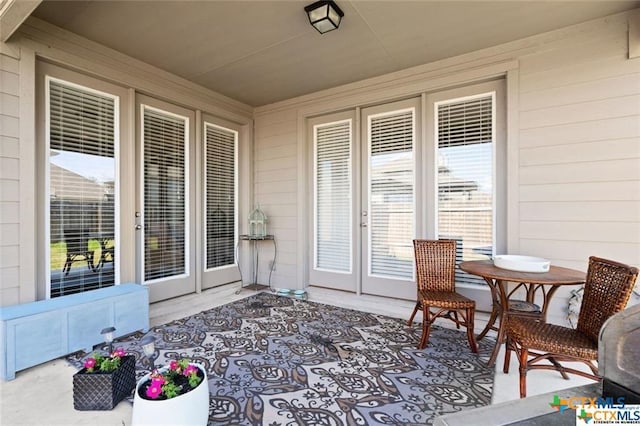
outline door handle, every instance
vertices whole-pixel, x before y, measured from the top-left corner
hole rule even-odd
[[[135,230],[141,230],[142,228],[142,226],[138,224],[139,225],[135,225]]]

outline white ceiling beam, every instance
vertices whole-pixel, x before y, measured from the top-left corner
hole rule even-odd
[[[42,1],[43,0],[0,0],[0,41],[6,42],[11,36],[31,14]]]

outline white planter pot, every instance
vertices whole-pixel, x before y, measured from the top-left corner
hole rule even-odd
[[[149,379],[150,374],[145,375],[136,385],[133,408],[132,421],[132,426],[153,425],[206,425],[208,421],[209,409],[209,391],[206,371],[202,365],[194,363],[204,374],[204,378],[196,388],[185,394],[166,400],[147,400],[140,397],[138,391],[142,384]],[[162,367],[159,372],[167,371],[167,367]]]

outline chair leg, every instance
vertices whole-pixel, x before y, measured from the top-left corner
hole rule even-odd
[[[491,314],[486,326],[485,327],[482,332],[478,335],[477,340],[479,341],[483,339],[486,335],[488,331],[494,329],[493,325],[494,325],[497,318],[499,314],[498,310],[495,306],[492,310]]]
[[[478,351],[477,345],[475,341],[474,332],[474,308],[467,308],[466,310],[467,322],[466,320],[467,335],[470,347],[473,353],[477,353]]]
[[[73,260],[68,256],[67,256],[65,264],[63,268],[63,272],[65,276],[69,274],[71,265]]]
[[[526,378],[528,363],[528,349],[522,346],[519,356],[519,382],[520,398],[526,398]]]
[[[504,363],[503,368],[503,373],[507,374],[509,373],[511,352],[513,349],[512,347],[513,343],[511,339],[507,336],[505,347]]]
[[[413,312],[407,322],[407,326],[412,326],[413,321],[417,312],[420,308],[420,302],[416,302]]]
[[[564,368],[555,358],[551,357],[548,358],[549,361],[561,375],[565,380],[569,380],[569,377],[566,372]]]
[[[417,349],[424,349],[428,340],[429,336],[432,319],[430,317],[430,312],[428,306],[422,304],[423,318],[423,323],[422,336],[419,344]]]
[[[460,321],[458,315],[458,311],[453,311],[454,319],[455,324],[456,322],[456,327],[459,331],[460,327]]]

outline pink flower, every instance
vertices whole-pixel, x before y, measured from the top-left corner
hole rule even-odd
[[[171,360],[169,365],[169,369],[172,370],[178,370],[179,368],[179,366],[178,361],[174,360]]]
[[[114,350],[111,356],[114,357],[122,357],[126,356],[126,352],[121,348],[116,348],[118,349]]]
[[[159,382],[155,381],[152,381],[151,385],[147,388],[146,392],[146,396],[152,399],[155,399],[161,394],[162,390],[162,386]]]
[[[185,369],[183,373],[185,375],[183,376],[188,376],[193,373],[193,374],[197,374],[197,368],[195,365],[191,364],[189,364]]]
[[[93,358],[89,358],[85,361],[84,366],[86,369],[91,370],[96,366],[96,360]]]

